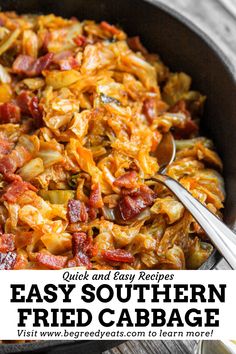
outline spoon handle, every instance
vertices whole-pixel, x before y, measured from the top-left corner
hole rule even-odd
[[[212,242],[228,262],[232,269],[236,269],[236,235],[217,217],[211,212],[200,202],[196,199],[179,183],[175,180],[168,176],[160,174],[151,179],[162,183],[171,190],[182,203],[200,225],[207,234]]]

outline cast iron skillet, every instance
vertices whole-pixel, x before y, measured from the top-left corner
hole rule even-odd
[[[224,164],[224,174],[227,196],[225,212],[225,222],[233,228],[236,223],[236,150],[235,136],[236,126],[236,75],[227,59],[218,47],[198,28],[181,15],[173,10],[155,0],[0,0],[2,11],[14,10],[20,13],[54,13],[66,17],[76,16],[80,19],[106,20],[111,23],[118,24],[130,35],[139,35],[149,51],[160,54],[164,62],[173,70],[179,71],[183,70],[193,78],[193,86],[203,93],[207,95],[205,114],[201,122],[201,127],[206,135],[213,139]],[[23,344],[3,344],[0,348],[0,353],[17,353],[21,352],[48,353],[77,353],[96,354],[122,342],[111,341],[43,341]],[[216,251],[203,266],[202,269],[212,269],[221,257]]]

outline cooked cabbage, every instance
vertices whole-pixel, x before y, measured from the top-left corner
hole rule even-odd
[[[75,18],[67,19],[54,15],[22,15],[7,12],[1,13],[2,25],[0,29],[0,145],[0,230],[4,233],[13,234],[18,258],[16,269],[48,269],[60,267],[52,262],[62,261],[61,267],[80,269],[197,269],[209,256],[214,248],[207,241],[207,235],[169,190],[161,184],[149,180],[160,170],[156,153],[164,133],[171,131],[176,141],[176,157],[167,169],[167,174],[175,179],[217,216],[221,217],[225,197],[224,182],[221,176],[222,163],[210,140],[199,135],[198,123],[204,107],[205,97],[191,88],[191,78],[183,72],[172,73],[156,54],[148,53],[138,37],[130,38],[119,28],[104,21],[97,23],[88,20],[81,22]]]

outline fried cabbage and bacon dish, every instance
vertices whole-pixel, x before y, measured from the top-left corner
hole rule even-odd
[[[160,169],[155,155],[163,135],[170,130],[176,139],[177,154],[175,160],[167,169],[167,174],[177,180],[214,213],[220,216],[224,198],[223,182],[220,173],[222,164],[210,140],[198,136],[198,121],[202,111],[205,97],[190,88],[192,79],[183,72],[171,73],[157,55],[148,53],[137,36],[130,38],[119,28],[104,21],[98,24],[92,21],[79,22],[76,18],[66,19],[51,15],[20,15],[10,12],[0,14],[0,269],[60,269],[64,268],[99,269],[196,269],[208,258],[213,249],[204,232],[173,194],[162,185],[148,180]]]

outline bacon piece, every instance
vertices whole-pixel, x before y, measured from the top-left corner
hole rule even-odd
[[[22,113],[28,115],[32,116],[35,120],[36,126],[38,127],[41,125],[42,121],[42,113],[40,109],[39,108],[39,104],[38,97],[36,96],[31,97],[30,93],[28,91],[24,90],[17,96],[17,103],[20,108]]]
[[[121,215],[122,219],[125,220],[133,219],[136,216],[146,207],[142,202],[142,199],[141,202],[135,198],[134,200],[133,198],[129,196],[124,196],[119,203],[119,208]]]
[[[86,45],[87,43],[87,38],[85,36],[81,35],[77,35],[73,40],[78,47],[82,47]]]
[[[31,184],[27,182],[20,180],[15,180],[8,186],[6,192],[3,194],[2,199],[9,202],[14,203],[16,202],[19,196],[20,196],[28,190],[37,191],[37,188],[35,187]]]
[[[7,253],[0,253],[0,270],[8,270],[13,269],[14,266],[16,261],[17,255],[15,252],[9,252]]]
[[[15,73],[20,74],[30,75],[28,74],[32,69],[36,61],[37,60],[32,57],[27,55],[25,55],[19,54],[13,63],[13,64],[12,68]]]
[[[149,54],[148,53],[147,49],[143,46],[140,40],[140,37],[138,36],[134,36],[136,37],[129,37],[127,40],[129,46],[132,50],[136,52],[137,51],[138,51],[145,55],[145,54]]]
[[[0,124],[8,123],[12,123],[14,124],[19,122],[21,117],[20,112],[20,110],[18,106],[12,103],[6,102],[7,103],[2,103],[0,106]]]
[[[88,210],[88,215],[90,220],[95,220],[97,216],[98,210],[95,208],[89,207]]]
[[[59,64],[61,60],[64,60],[70,58],[68,57],[73,57],[73,52],[70,50],[67,50],[54,54],[53,61],[53,63],[58,64]]]
[[[74,55],[72,51],[68,50],[67,51],[63,51],[54,55],[53,59],[53,63],[57,64],[60,68],[62,70],[69,70],[74,69],[79,67],[79,63],[78,62],[74,57]]]
[[[92,239],[88,237],[86,233],[84,232],[76,232],[78,233],[74,233],[72,237],[72,248],[73,254],[74,256],[78,255],[78,253],[82,251],[82,252],[88,254],[91,258],[92,256]]]
[[[35,96],[31,99],[29,106],[29,109],[33,118],[34,118],[37,126],[39,127],[41,125],[42,121],[42,112],[39,107],[39,103],[38,98],[39,97]]]
[[[156,197],[156,194],[148,187],[144,185],[137,189],[139,190],[133,191],[128,195],[124,195],[121,199],[118,205],[121,216],[123,220],[129,220],[140,214],[145,208],[151,205],[154,201]]]
[[[0,156],[3,155],[5,155],[9,153],[12,149],[14,145],[14,144],[5,137],[4,136],[2,138],[0,134]]]
[[[20,175],[17,175],[13,173],[8,173],[4,175],[4,178],[6,182],[11,183],[15,181],[22,181],[22,179]]]
[[[188,119],[190,120],[187,120],[183,128],[178,128],[177,126],[173,132],[173,136],[174,134],[175,139],[185,139],[189,138],[193,135],[195,135],[198,131],[198,126],[192,119]]]
[[[37,59],[36,60],[32,69],[31,68],[31,73],[26,73],[27,75],[32,76],[36,76],[42,73],[43,70],[47,69],[50,64],[51,64],[54,54],[52,53],[47,53],[47,54]]]
[[[90,207],[95,208],[102,208],[104,204],[102,199],[100,185],[98,184],[93,184],[91,188],[91,191],[89,199],[89,203]]]
[[[24,146],[17,146],[11,153],[5,156],[0,159],[0,172],[4,175],[10,174],[15,172],[17,168],[23,167],[24,163],[25,163],[31,159],[31,154],[26,150]]]
[[[120,262],[129,263],[133,263],[135,259],[133,255],[129,252],[125,250],[121,249],[117,249],[113,250],[102,251],[102,256],[105,261]]]
[[[70,223],[85,222],[88,220],[88,215],[86,209],[85,204],[79,200],[72,199],[68,201],[67,210],[67,216],[69,220]]]
[[[137,173],[135,171],[132,171],[128,172],[116,179],[113,183],[114,186],[119,187],[123,187],[129,189],[134,188],[137,178]]]
[[[14,251],[15,247],[15,235],[11,234],[4,234],[0,235],[0,252],[5,253],[9,252],[10,251]]]
[[[147,121],[151,124],[152,124],[153,120],[158,117],[158,115],[162,114],[162,113],[166,112],[167,108],[168,108],[167,104],[163,101],[162,100],[158,100],[154,97],[149,97],[145,99],[143,103],[143,110],[142,108],[143,113],[146,117]]]
[[[23,90],[17,97],[16,101],[17,101],[18,106],[19,106],[22,113],[25,114],[30,114],[30,111],[29,106],[31,101],[31,97],[29,91]]]
[[[65,71],[68,70],[75,69],[79,68],[79,64],[77,60],[73,57],[71,57],[66,60],[61,61],[60,65],[60,69]]]
[[[152,123],[153,119],[157,118],[156,100],[156,98],[152,97],[145,99],[143,103],[143,112],[147,119],[149,123]]]
[[[46,267],[53,270],[57,270],[61,269],[65,267],[67,261],[67,257],[65,256],[57,256],[49,254],[39,253],[36,256],[36,262],[37,262]]]
[[[191,119],[191,115],[186,106],[186,102],[184,100],[180,100],[173,106],[169,109],[169,112],[174,113],[183,113],[187,118],[183,126],[184,127],[175,127],[173,134],[176,139],[182,139],[189,138],[192,134],[196,134],[198,131],[198,125]]]
[[[93,255],[93,249],[92,238],[87,237],[87,234],[83,232],[77,232],[79,233],[74,233],[72,237],[72,249],[73,255],[74,257],[70,260],[68,262],[68,267],[85,266],[86,266],[87,270],[92,268],[92,263],[91,265],[90,259]]]
[[[13,151],[12,153],[8,155],[1,158],[0,161],[0,174],[1,172],[4,176],[5,175],[9,173],[13,173],[17,168],[17,161],[14,160],[16,159],[11,159],[10,156],[13,155]],[[15,156],[15,151],[14,154]]]
[[[113,35],[118,35],[120,32],[120,30],[116,27],[113,25],[112,25],[105,21],[102,21],[100,25],[101,28],[106,31],[111,33]]]
[[[50,65],[53,59],[54,54],[52,53],[47,53],[47,54],[37,59],[35,59],[32,57],[25,55],[20,54],[15,60],[12,67],[14,72],[18,74],[23,74],[31,77],[40,75],[42,72],[44,70]]]

